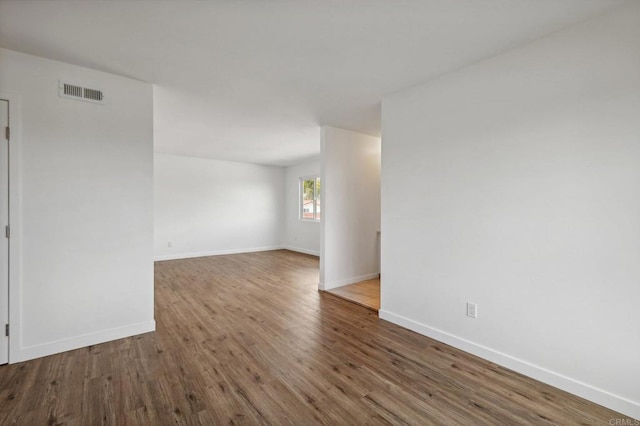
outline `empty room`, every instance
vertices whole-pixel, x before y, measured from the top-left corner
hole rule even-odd
[[[640,196],[640,2],[635,0],[246,0],[0,0],[0,227],[0,327],[0,425],[220,425],[224,424],[357,425],[640,425]]]

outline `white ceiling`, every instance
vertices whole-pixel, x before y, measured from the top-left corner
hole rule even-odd
[[[380,101],[383,96],[491,56],[603,12],[621,3],[617,0],[296,0],[194,1],[134,0],[130,1],[0,0],[0,46],[155,83],[155,148],[157,152],[277,165],[289,165],[319,154],[319,125],[331,125],[374,135],[380,135]]]

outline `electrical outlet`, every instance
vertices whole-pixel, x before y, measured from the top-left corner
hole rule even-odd
[[[172,246],[172,242],[170,241],[168,241],[167,246],[169,248],[173,247]]]
[[[477,305],[474,303],[467,302],[467,313],[466,311],[467,316],[473,318],[477,318]]]

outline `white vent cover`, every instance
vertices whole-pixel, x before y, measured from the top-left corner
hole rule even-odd
[[[104,102],[104,95],[101,90],[94,88],[88,88],[77,84],[73,84],[61,80],[59,83],[59,96],[63,98],[78,100],[94,103],[103,104]]]

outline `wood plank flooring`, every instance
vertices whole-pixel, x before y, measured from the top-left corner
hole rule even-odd
[[[315,257],[284,251],[265,252],[160,262],[156,264],[156,332],[0,368],[0,424],[40,425],[47,424],[92,425],[188,425],[249,424],[300,425],[323,424],[335,425],[442,424],[448,425],[587,424],[607,424],[621,415],[379,319],[373,311],[317,291],[318,261]]]
[[[343,286],[325,291],[328,293],[344,299],[370,309],[378,313],[380,306],[380,279],[378,278]]]

